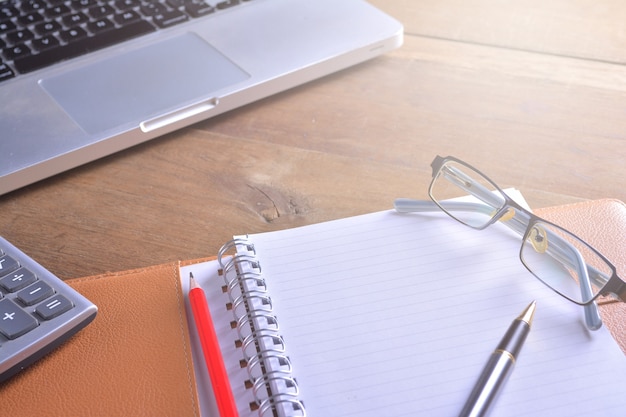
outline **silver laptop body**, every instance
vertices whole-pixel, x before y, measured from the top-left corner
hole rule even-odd
[[[70,60],[0,82],[0,195],[69,169],[320,77],[382,54],[401,45],[403,26],[362,0],[253,0],[237,6]]]

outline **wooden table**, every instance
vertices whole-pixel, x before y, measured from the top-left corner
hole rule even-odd
[[[519,188],[534,208],[608,197],[626,200],[626,30],[626,3],[618,0],[566,0],[511,2],[492,0],[375,0],[371,2],[405,23],[405,46],[380,58],[122,152],[0,197],[0,233],[63,279],[211,255],[234,234],[280,229],[390,208],[394,197],[426,198],[433,156],[453,154],[477,166],[502,186]]]

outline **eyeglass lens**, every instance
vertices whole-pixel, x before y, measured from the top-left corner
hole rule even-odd
[[[440,169],[431,184],[429,192],[431,197],[444,211],[457,220],[471,227],[480,229],[486,226],[496,214],[505,205],[505,198],[500,193],[492,182],[471,168],[454,161],[447,161]],[[468,195],[473,196],[466,200],[467,204],[463,205],[446,205],[445,200],[462,197],[466,199]]]
[[[534,275],[546,284],[567,298],[578,303],[586,303],[592,300],[601,290],[612,273],[611,267],[590,246],[567,231],[553,225],[543,222],[536,222],[529,228],[520,253],[521,260]]]

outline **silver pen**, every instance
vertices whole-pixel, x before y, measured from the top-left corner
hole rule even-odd
[[[534,300],[512,323],[504,336],[494,351],[482,372],[460,414],[459,417],[473,417],[486,416],[498,393],[506,381],[512,370],[517,357],[526,338],[529,332],[536,307]]]

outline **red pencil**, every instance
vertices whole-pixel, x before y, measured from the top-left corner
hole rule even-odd
[[[190,273],[190,283],[189,298],[191,305],[195,323],[200,340],[205,360],[219,411],[221,417],[237,417],[238,413],[221,352],[215,330],[206,299],[204,291],[199,287],[194,278],[192,273]]]

